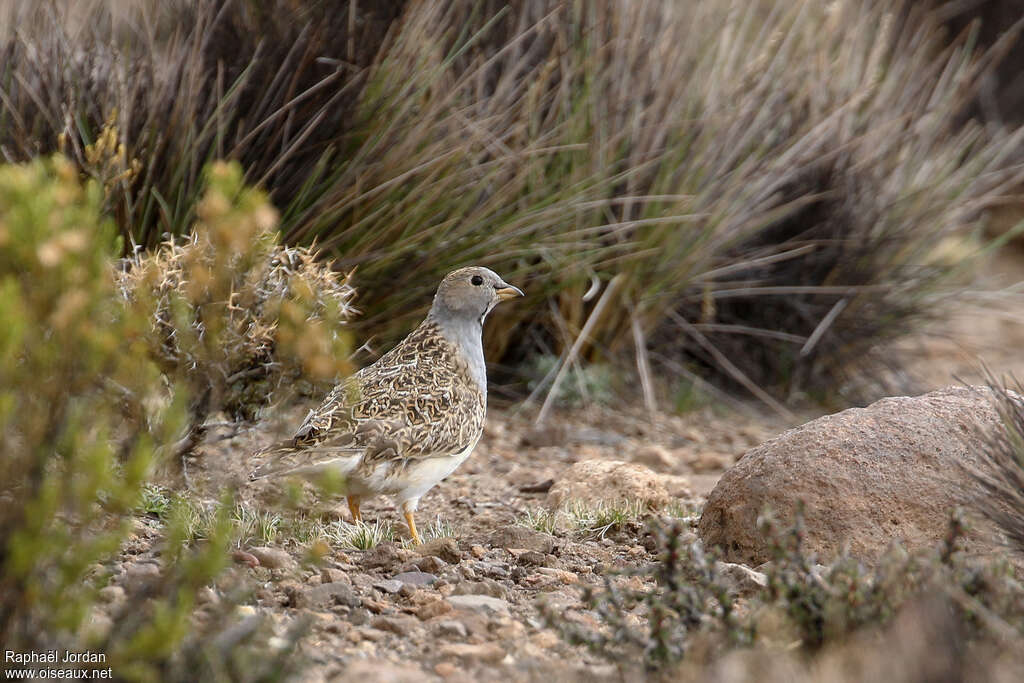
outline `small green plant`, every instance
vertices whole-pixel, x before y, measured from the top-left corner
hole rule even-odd
[[[517,522],[520,525],[533,530],[550,534],[554,534],[558,527],[558,523],[557,514],[544,508],[529,508]]]
[[[427,524],[421,533],[422,540],[427,541],[440,538],[452,538],[456,537],[455,529],[451,522],[444,520],[438,515],[434,520]]]
[[[342,520],[337,520],[316,526],[313,531],[313,536],[328,541],[332,546],[360,550],[369,550],[382,543],[395,541],[396,539],[392,526],[384,520],[377,520],[371,523],[363,522],[352,523]]]
[[[567,521],[569,528],[588,537],[603,539],[608,533],[620,530],[643,519],[650,512],[642,501],[619,501],[594,505],[584,503],[580,501],[571,501],[561,511]]]
[[[631,525],[636,524],[649,515],[649,511],[641,501],[619,501],[611,503],[592,504],[578,500],[572,500],[555,511],[542,508],[532,508],[527,510],[517,523],[525,527],[551,534],[562,531],[588,538],[603,539],[607,534],[624,529]]]
[[[616,375],[613,368],[606,363],[594,363],[582,364],[577,362],[569,369],[568,376],[558,386],[553,400],[557,404],[570,407],[592,404],[602,405],[611,403],[615,397],[615,383]],[[540,393],[548,389],[559,366],[559,359],[553,355],[539,354],[533,357],[529,367],[523,370],[529,378],[527,385],[532,392]]]
[[[166,519],[172,507],[172,499],[169,497],[166,489],[154,484],[148,483],[143,486],[141,494],[141,500],[138,507],[144,513],[162,520]]]
[[[283,522],[281,515],[275,512],[264,510],[256,510],[241,504],[236,504],[233,509],[232,518],[239,545],[244,545],[254,542],[261,545],[265,545],[275,542],[280,535]]]

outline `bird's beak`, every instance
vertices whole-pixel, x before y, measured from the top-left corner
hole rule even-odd
[[[501,287],[495,289],[499,300],[503,301],[517,297],[525,296],[522,290],[514,286],[505,284]]]

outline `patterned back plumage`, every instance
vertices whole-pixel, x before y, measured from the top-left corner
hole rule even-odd
[[[363,369],[331,391],[319,409],[311,412],[293,438],[292,448],[305,449],[328,445],[366,449],[365,463],[394,458],[410,459],[458,453],[475,443],[481,433],[486,409],[486,389],[478,386],[454,344],[448,341],[434,322],[428,319],[375,363]]]

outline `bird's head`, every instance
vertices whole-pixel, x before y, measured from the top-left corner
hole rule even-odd
[[[458,319],[483,321],[486,315],[501,301],[525,295],[521,290],[505,282],[493,271],[484,267],[473,266],[459,269],[448,274],[442,281],[435,296],[432,311],[435,316]]]

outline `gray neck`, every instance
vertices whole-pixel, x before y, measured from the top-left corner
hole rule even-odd
[[[426,319],[435,323],[445,338],[458,348],[467,362],[471,375],[486,396],[487,387],[485,363],[482,342],[482,319],[470,318],[464,316],[452,315],[448,310],[440,311],[436,301]]]

